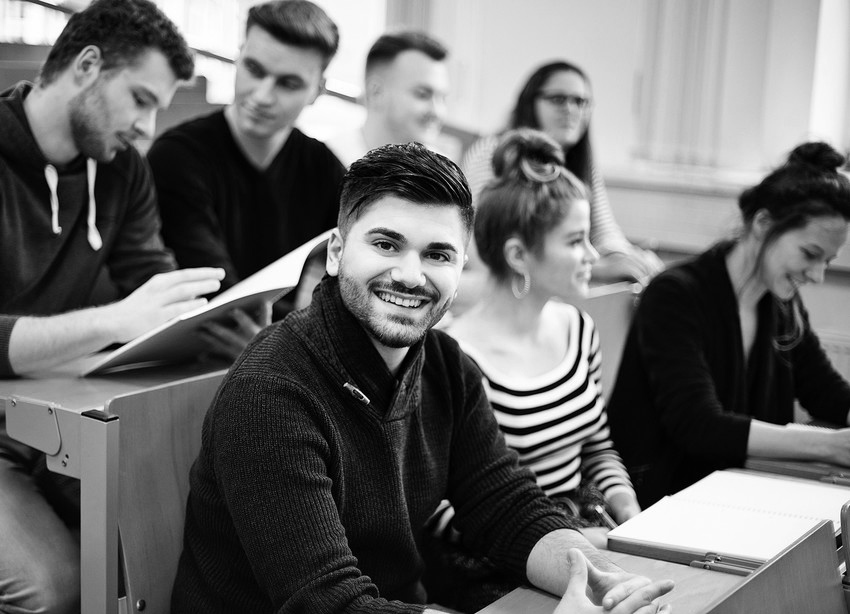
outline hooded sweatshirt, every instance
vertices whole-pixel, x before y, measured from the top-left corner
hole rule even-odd
[[[49,163],[35,140],[23,107],[23,101],[34,86],[22,82],[0,94],[0,378],[13,375],[8,356],[9,338],[19,315],[52,315],[94,305],[99,274],[106,273],[119,297],[129,294],[154,274],[175,269],[174,260],[162,243],[154,190],[148,168],[134,147],[118,153],[111,162],[97,164],[81,155],[66,165],[58,167]]]

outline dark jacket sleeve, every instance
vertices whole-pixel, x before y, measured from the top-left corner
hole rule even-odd
[[[165,247],[160,233],[161,223],[157,209],[155,193],[149,169],[142,158],[134,155],[134,163],[130,166],[127,195],[129,201],[126,213],[115,241],[111,248],[107,261],[111,279],[124,297],[132,292],[154,275],[158,273],[174,270],[176,266],[173,256]]]
[[[804,328],[803,337],[791,352],[794,375],[795,396],[803,407],[814,417],[836,425],[846,426],[848,413],[850,409],[850,385],[835,369],[825,352],[816,334],[810,327],[807,314],[801,305]]]
[[[224,289],[237,283],[240,279],[227,247],[224,231],[215,209],[214,184],[211,167],[205,163],[205,157],[197,149],[199,144],[190,144],[176,135],[167,135],[155,141],[148,153],[148,161],[152,169],[160,213],[163,225],[163,235],[166,245],[173,251],[178,264],[182,268],[207,266],[224,268],[225,272]]]
[[[732,341],[717,338],[719,331],[712,330],[703,316],[704,304],[695,288],[696,281],[669,275],[657,279],[645,291],[635,317],[637,342],[649,380],[655,407],[662,427],[674,442],[693,456],[710,460],[726,459],[740,465],[746,457],[750,418],[725,410],[717,394],[715,377],[708,360],[708,343],[714,344],[714,351],[722,351]]]
[[[14,316],[0,315],[0,378],[10,378],[16,375],[11,366],[9,356],[9,343],[12,330],[19,316]]]
[[[573,528],[574,524],[561,511],[554,507],[537,484],[533,473],[519,466],[516,452],[508,448],[485,394],[480,374],[470,359],[459,351],[464,387],[464,406],[454,430],[451,452],[448,498],[455,510],[454,523],[462,534],[464,545],[472,551],[483,553],[500,567],[525,578],[527,559],[534,545],[546,534],[556,529]]]

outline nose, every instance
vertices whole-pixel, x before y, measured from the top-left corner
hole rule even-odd
[[[436,118],[442,122],[445,116],[447,111],[447,107],[445,99],[443,96],[433,96],[431,103],[431,112]]]
[[[406,288],[412,288],[425,285],[426,279],[422,269],[419,257],[415,252],[411,251],[401,257],[391,272],[390,276],[393,281],[403,284]]]
[[[155,133],[156,113],[156,109],[148,109],[150,110],[143,111],[134,124],[133,127],[140,137],[146,139],[152,139]]]
[[[805,275],[808,281],[819,284],[823,282],[825,277],[825,273],[827,266],[827,262],[819,262],[808,267],[805,272]]]
[[[592,264],[596,263],[599,259],[599,253],[593,246],[590,242],[589,238],[585,238],[584,244],[585,250],[585,257],[586,261]]]
[[[251,97],[255,103],[263,105],[268,105],[273,103],[274,99],[273,95],[275,82],[274,77],[269,75],[258,82],[252,92]]]

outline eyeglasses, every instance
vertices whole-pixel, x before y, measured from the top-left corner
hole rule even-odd
[[[589,98],[576,95],[560,93],[551,93],[539,92],[537,98],[544,100],[555,107],[564,108],[570,105],[581,111],[590,110],[593,101]]]

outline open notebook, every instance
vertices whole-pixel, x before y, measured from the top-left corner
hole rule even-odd
[[[236,308],[249,309],[265,301],[272,301],[297,286],[306,260],[312,251],[328,239],[331,231],[327,231],[304,244],[213,298],[204,306],[173,319],[92,362],[87,362],[82,376],[137,367],[185,361],[200,354],[204,348],[195,332],[204,323],[211,320],[226,321],[228,312]]]
[[[732,470],[716,472],[674,495],[662,499],[608,534],[608,549],[616,551],[687,564],[700,564],[708,559],[751,570],[777,555],[822,520],[831,520],[836,534],[840,529],[841,508],[850,498],[850,489],[834,485]]]

